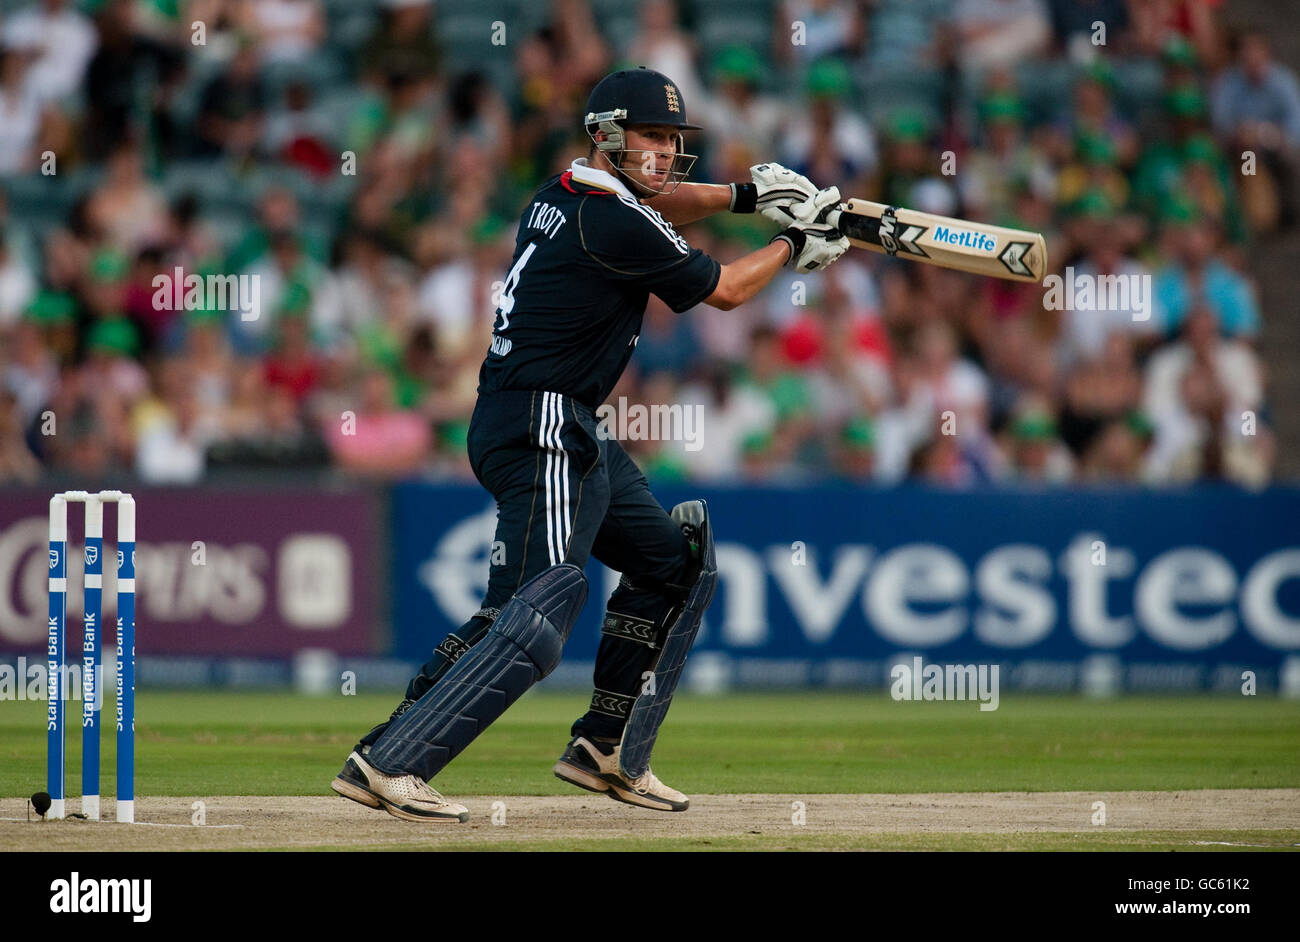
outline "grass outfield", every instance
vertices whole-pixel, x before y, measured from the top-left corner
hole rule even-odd
[[[1041,791],[1105,791],[1300,787],[1300,704],[1264,697],[1135,697],[1101,701],[1070,697],[1011,696],[993,712],[980,712],[975,703],[898,703],[876,693],[735,695],[721,698],[679,698],[664,729],[654,766],[662,779],[695,794],[761,793],[786,794]],[[390,695],[306,698],[289,694],[145,691],[138,695],[137,790],[141,795],[322,795],[358,735],[387,714],[396,699]],[[583,694],[533,693],[511,710],[440,776],[436,784],[447,795],[561,795],[573,792],[549,773],[572,721],[586,706]],[[23,797],[45,787],[44,702],[3,700],[0,704],[0,797]],[[105,708],[103,791],[112,795],[114,743],[110,701]],[[80,735],[68,736],[69,794],[80,793]]]

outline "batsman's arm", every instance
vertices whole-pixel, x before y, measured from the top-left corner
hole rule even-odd
[[[735,261],[721,266],[718,284],[713,292],[703,302],[721,310],[730,310],[749,300],[766,286],[791,257],[792,245],[784,240],[777,240],[764,247],[746,255]]]
[[[733,210],[733,185],[725,184],[681,183],[672,193],[655,197],[647,202],[672,225],[679,226],[722,212]],[[743,193],[745,187],[752,188],[752,184],[735,184],[734,186]]]

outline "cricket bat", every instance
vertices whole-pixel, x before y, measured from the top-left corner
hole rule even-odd
[[[892,256],[992,277],[1025,282],[1041,282],[1045,275],[1046,249],[1044,237],[1038,233],[996,226],[895,207],[860,199],[851,199],[826,215],[826,221],[835,226],[856,246]]]

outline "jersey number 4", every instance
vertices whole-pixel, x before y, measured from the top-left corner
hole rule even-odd
[[[509,316],[512,312],[515,304],[514,292],[518,285],[523,270],[538,244],[534,241],[526,247],[510,271],[504,284],[498,307],[502,320],[500,327],[495,331],[499,333],[505,331],[509,325]]]

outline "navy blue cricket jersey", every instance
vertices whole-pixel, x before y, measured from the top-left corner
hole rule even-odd
[[[505,390],[544,390],[564,394],[594,409],[606,399],[633,353],[649,294],[653,293],[680,314],[714,292],[720,275],[720,264],[699,250],[691,248],[661,215],[638,201],[614,175],[590,167],[581,159],[542,186],[522,214],[513,259],[496,314],[492,343],[480,372],[479,395]]]

